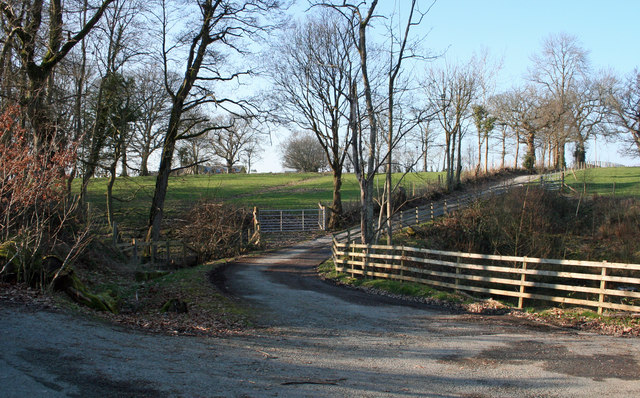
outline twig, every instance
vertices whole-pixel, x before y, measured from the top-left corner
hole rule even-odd
[[[343,378],[339,379],[324,379],[326,380],[315,379],[297,380],[287,381],[280,384],[282,385],[299,385],[303,384],[326,385],[337,385],[339,381],[340,382],[346,380],[346,378]]]

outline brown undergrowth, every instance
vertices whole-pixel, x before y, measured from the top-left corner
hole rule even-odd
[[[507,194],[493,197],[430,223],[406,230],[396,238],[396,242],[412,246],[443,250],[532,257],[636,263],[640,263],[640,211],[640,200],[632,198],[614,198],[597,196],[582,198],[568,196],[533,187],[514,189]]]

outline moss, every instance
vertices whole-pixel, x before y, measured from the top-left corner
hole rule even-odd
[[[101,293],[92,293],[84,284],[72,270],[70,270],[62,277],[63,279],[64,291],[75,301],[92,309],[100,311],[107,311],[116,314],[118,313],[118,298],[113,296],[113,291],[107,290]]]

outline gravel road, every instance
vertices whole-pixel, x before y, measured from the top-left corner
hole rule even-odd
[[[0,302],[0,397],[48,396],[109,397],[137,396],[234,397],[323,397],[327,396],[386,397],[426,396],[431,397],[621,397],[640,396],[640,340],[602,336],[535,325],[505,317],[453,314],[421,304],[409,304],[330,284],[318,279],[312,268],[329,255],[329,240],[324,238],[263,256],[243,259],[229,266],[219,284],[256,309],[258,325],[250,336],[219,338],[181,337],[147,334],[62,312],[43,311]]]

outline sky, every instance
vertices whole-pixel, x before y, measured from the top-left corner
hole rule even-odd
[[[527,69],[532,64],[531,56],[541,50],[543,40],[552,34],[565,33],[577,37],[583,48],[588,51],[593,70],[607,69],[624,76],[640,65],[640,24],[636,21],[640,13],[640,1],[631,0],[583,1],[569,0],[438,0],[415,32],[417,37],[427,36],[421,44],[435,53],[445,53],[444,58],[435,62],[467,61],[474,54],[486,49],[493,58],[502,60],[502,67],[497,75],[497,89],[506,89],[523,83]],[[587,153],[588,160],[603,160],[629,165],[640,165],[640,159],[620,156],[616,144],[606,144],[601,138],[595,145],[592,140]],[[280,163],[280,137],[273,138],[274,147],[265,146],[262,160],[256,164],[256,169],[262,172],[282,170]],[[402,14],[408,6],[410,0],[379,0],[380,14],[389,14],[394,7]],[[418,0],[425,9],[432,1]],[[570,160],[570,148],[566,157]]]

